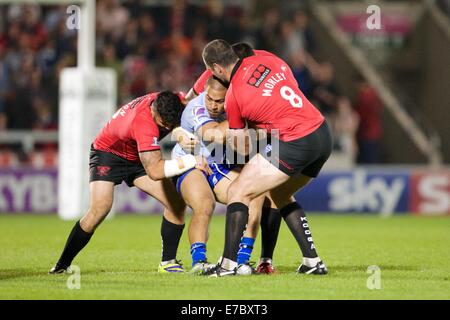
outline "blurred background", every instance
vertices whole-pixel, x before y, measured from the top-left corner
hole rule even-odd
[[[420,1],[359,1],[181,0],[98,0],[95,4],[95,59],[95,66],[113,69],[116,75],[115,106],[119,107],[136,97],[159,90],[188,91],[205,68],[200,55],[206,43],[220,37],[231,43],[244,41],[256,48],[270,51],[278,55],[290,65],[302,91],[327,118],[332,126],[335,140],[335,150],[323,174],[298,196],[306,210],[322,212],[363,212],[389,215],[393,213],[450,214],[450,112],[450,0]],[[54,1],[9,1],[0,1],[0,213],[56,213],[58,206],[58,146],[64,143],[59,135],[61,114],[60,80],[63,69],[77,66],[79,55],[78,28],[68,28],[68,19],[72,18],[71,3],[63,0],[59,5]],[[161,213],[159,205],[133,189],[120,186],[116,197],[116,212]],[[81,187],[87,189],[88,180],[84,179]]]

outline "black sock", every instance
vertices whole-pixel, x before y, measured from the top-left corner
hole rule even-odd
[[[185,224],[180,225],[172,223],[165,219],[164,215],[161,226],[162,250],[162,261],[167,261],[172,260],[176,258],[177,251],[180,239],[182,235]]]
[[[287,205],[280,210],[281,217],[283,217],[291,232],[294,236],[298,243],[302,252],[304,258],[313,258],[317,257],[315,247],[305,214],[302,207],[296,202],[294,202]]]
[[[66,267],[70,266],[72,262],[75,257],[85,246],[89,241],[93,234],[94,233],[88,233],[83,230],[80,225],[79,221],[77,221],[70,234],[66,242],[66,244],[58,263],[61,266]]]
[[[273,254],[277,241],[282,217],[279,213],[278,209],[274,209],[269,207],[262,207],[262,215],[260,224],[261,226],[261,242],[262,246],[261,251],[261,257],[273,259]]]
[[[237,261],[237,254],[239,249],[240,241],[245,231],[248,220],[248,206],[240,202],[236,202],[228,205],[227,208],[226,218],[225,235],[225,245],[224,249],[223,258],[229,259],[233,261]]]

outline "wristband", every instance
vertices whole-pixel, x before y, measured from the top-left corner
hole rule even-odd
[[[197,163],[195,156],[191,155],[192,154],[188,154],[181,157],[175,159],[169,160],[165,160],[164,163],[164,173],[166,178],[168,178],[179,175],[190,169],[195,167]]]

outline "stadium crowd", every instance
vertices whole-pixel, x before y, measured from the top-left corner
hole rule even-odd
[[[284,6],[284,12],[270,6],[257,13],[255,7],[224,5],[222,1],[206,1],[200,6],[184,0],[174,0],[172,6],[145,5],[143,1],[98,0],[97,4],[96,39],[97,65],[114,69],[118,76],[118,106],[146,93],[163,89],[187,92],[204,69],[201,54],[204,46],[211,39],[222,38],[232,43],[243,41],[251,44],[256,48],[273,52],[289,63],[302,91],[331,121],[334,130],[336,147],[345,150],[355,156],[357,152],[356,134],[360,123],[364,123],[363,131],[367,131],[367,122],[369,122],[369,138],[379,139],[382,133],[379,116],[380,105],[373,90],[365,84],[361,84],[360,94],[353,103],[346,97],[340,94],[335,84],[333,67],[328,61],[318,61],[314,58],[316,46],[315,39],[309,25],[308,16],[302,8]],[[77,30],[67,29],[66,22],[68,15],[66,6],[45,6],[12,4],[0,6],[0,131],[11,129],[25,129],[58,130],[58,80],[61,69],[76,65],[77,41]],[[9,165],[13,162],[31,162],[34,154],[25,153],[20,146],[0,146],[0,165]],[[55,165],[56,144],[43,144],[37,146],[37,153],[46,155],[44,164]],[[366,119],[367,111],[372,108],[378,110],[371,119]],[[369,153],[367,160],[363,157],[362,162],[372,162],[378,157]],[[366,137],[367,133],[361,132],[360,137]],[[261,19],[254,19],[255,13]],[[294,5],[298,2],[288,2]]]

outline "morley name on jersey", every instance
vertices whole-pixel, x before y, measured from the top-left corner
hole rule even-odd
[[[284,73],[282,72],[280,73],[276,73],[267,79],[268,80],[264,83],[264,87],[267,89],[263,89],[263,93],[262,96],[270,96],[272,95],[272,91],[278,82],[283,81],[281,80],[286,80],[286,77]]]

